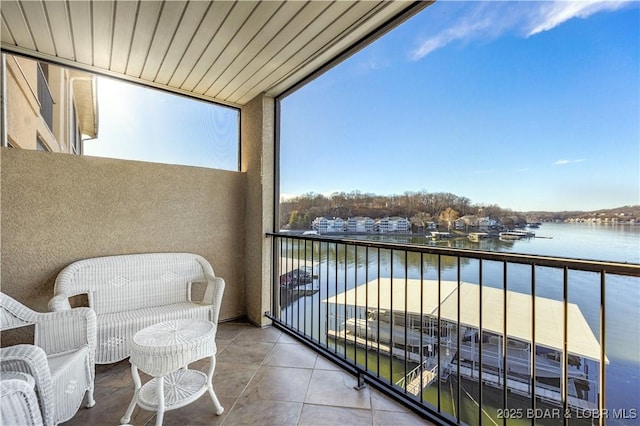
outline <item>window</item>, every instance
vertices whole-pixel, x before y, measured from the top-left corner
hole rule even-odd
[[[48,64],[42,62],[38,62],[37,72],[38,71],[37,77],[38,75],[37,85],[38,101],[40,105],[40,114],[49,128],[49,129],[53,131],[53,107],[54,103],[48,83],[49,73],[49,69]]]
[[[106,78],[98,77],[98,97],[100,121],[98,138],[84,142],[84,155],[96,156],[222,169],[233,171],[239,171],[239,110],[232,108],[193,99]]]
[[[36,150],[39,151],[45,151],[47,152],[51,150],[46,146],[46,145],[40,135],[38,135],[36,141]]]
[[[7,136],[16,142],[14,146],[33,149],[36,132],[40,132],[35,149],[85,155],[238,171],[240,147],[239,109],[202,101],[83,72],[12,55],[13,60],[8,62],[12,72],[7,72],[7,79],[14,79],[7,84],[10,116]],[[40,105],[38,120],[44,120],[51,132],[43,131],[42,125],[33,125],[33,105]],[[54,103],[51,92],[62,95],[65,102]],[[57,123],[64,124],[65,129],[53,129],[54,111]]]

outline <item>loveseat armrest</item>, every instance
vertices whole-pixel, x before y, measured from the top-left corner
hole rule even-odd
[[[15,372],[27,374],[34,378],[35,385],[35,389],[42,418],[45,425],[52,425],[54,416],[54,400],[52,380],[47,361],[47,357],[43,349],[33,345],[25,344],[20,344],[0,349],[0,369],[1,373]]]
[[[205,274],[207,281],[207,285],[203,299],[201,303],[207,305],[211,305],[211,321],[217,324],[218,322],[219,314],[225,287],[225,282],[222,278],[214,276],[210,274]]]
[[[77,349],[86,344],[90,349],[92,361],[95,353],[97,334],[97,325],[96,314],[92,309],[85,307],[72,308],[73,309],[56,312],[41,313],[37,314],[36,323],[35,345],[42,347],[47,354],[60,353]]]
[[[71,310],[72,308],[69,302],[69,298],[63,294],[56,294],[48,303],[48,307],[50,311],[62,311]]]

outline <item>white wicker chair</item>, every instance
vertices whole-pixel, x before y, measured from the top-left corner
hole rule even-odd
[[[26,373],[35,379],[35,391],[37,396],[43,423],[47,425],[54,425],[68,420],[73,417],[84,400],[87,407],[95,405],[93,395],[95,371],[96,315],[90,308],[75,308],[68,311],[43,313],[35,312],[5,294],[0,293],[0,320],[1,330],[7,330],[31,325],[35,326],[34,344],[20,344],[0,349],[0,371],[4,374],[10,372]]]
[[[4,426],[39,426],[43,425],[43,421],[34,387],[35,381],[32,376],[22,373],[8,373],[1,376],[0,383],[0,423]]]

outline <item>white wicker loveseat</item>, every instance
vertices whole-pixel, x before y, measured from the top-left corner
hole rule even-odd
[[[18,344],[0,349],[0,374],[3,379],[19,376],[33,379],[31,385],[36,394],[41,420],[46,425],[54,425],[68,420],[73,417],[84,401],[87,407],[92,407],[95,403],[93,396],[95,369],[94,356],[96,341],[96,315],[91,309],[82,307],[63,312],[54,312],[42,313],[31,310],[6,294],[0,293],[0,326],[3,331],[34,325],[34,344]],[[8,395],[9,400],[5,400],[3,392],[3,424],[12,424],[18,417],[23,416],[17,424],[28,424],[38,416],[33,411],[33,402],[26,399],[19,405],[14,404],[19,401]]]
[[[56,278],[54,296],[48,304],[52,312],[72,309],[68,298],[82,294],[87,294],[89,305],[97,314],[96,364],[115,363],[130,356],[131,341],[136,332],[150,325],[168,320],[188,318],[209,320],[217,324],[225,283],[223,279],[216,277],[209,262],[199,255],[187,253],[144,253],[93,258],[77,261],[64,268]],[[206,285],[202,301],[191,301],[192,283],[202,283]]]

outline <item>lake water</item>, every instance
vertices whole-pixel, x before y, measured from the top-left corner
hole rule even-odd
[[[616,277],[608,279],[606,299],[607,327],[607,353],[610,363],[607,367],[607,407],[617,409],[635,409],[640,417],[640,279]],[[640,226],[624,225],[568,224],[544,223],[536,232],[536,236],[543,236],[552,238],[535,238],[516,241],[509,251],[530,254],[537,254],[595,260],[635,263],[640,263]],[[577,282],[572,288],[574,292],[581,293],[583,297],[570,297],[570,301],[578,303],[596,336],[598,335],[599,315],[597,286],[592,283],[582,290]],[[608,424],[639,425],[640,421],[639,417],[634,419],[608,419]]]
[[[434,243],[421,236],[405,237],[377,236],[372,238],[381,241],[448,246],[452,247],[604,261],[626,262],[640,264],[640,226],[546,223],[535,229],[536,238],[504,242],[496,239],[481,240],[475,243],[463,238]],[[610,362],[606,367],[607,408],[640,413],[640,278],[608,276],[606,284],[606,354]],[[362,255],[352,256],[333,253],[328,251],[318,253],[314,260],[322,271],[332,271],[320,279],[321,290],[318,294],[300,299],[288,306],[289,315],[294,315],[301,305],[304,312],[310,307],[318,310],[322,299],[363,283],[368,270],[372,277],[379,273],[383,276],[390,273],[391,253],[381,253],[379,261],[376,253],[372,253],[367,262],[362,259]],[[568,301],[578,305],[596,338],[599,336],[600,294],[600,279],[599,274],[571,271],[569,275]],[[536,273],[536,295],[562,301],[563,287],[563,271],[541,268]],[[530,294],[530,268],[523,265],[511,265],[509,271],[509,290]],[[502,287],[502,264],[487,262],[483,270],[483,285]],[[461,279],[466,282],[478,283],[477,261],[467,259],[460,262]],[[457,280],[457,267],[454,258],[442,260],[442,279]],[[419,260],[407,258],[407,278],[419,278],[421,273]],[[626,419],[608,419],[606,423],[617,425],[640,425],[640,418]],[[430,266],[427,258],[427,267],[422,271],[427,279],[437,279],[437,269]],[[393,263],[402,271],[394,271],[393,275],[404,274],[404,258],[393,256]]]
[[[511,244],[502,246],[501,251],[507,251],[517,253],[545,255],[605,261],[640,263],[640,226],[622,225],[603,225],[574,223],[545,223],[535,230],[536,238],[517,240]],[[482,249],[483,240],[479,244],[470,242],[469,248],[474,248],[473,244]]]

